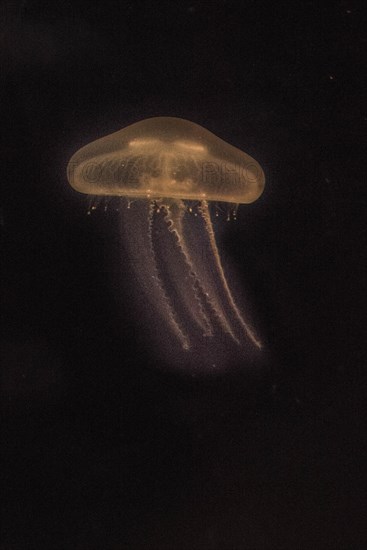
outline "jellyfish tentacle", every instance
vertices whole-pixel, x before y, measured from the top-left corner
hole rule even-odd
[[[257,348],[262,349],[262,342],[259,340],[250,326],[244,319],[233,297],[227,282],[221,262],[215,238],[213,226],[211,221],[209,209],[207,201],[202,200],[199,206],[199,210],[205,225],[215,265],[222,284],[222,289],[233,314],[241,327],[244,333],[252,342]]]
[[[169,232],[175,236],[175,244],[183,259],[186,265],[191,282],[191,289],[194,300],[185,300],[187,310],[191,317],[199,326],[203,331],[203,336],[213,336],[213,328],[209,318],[206,313],[199,293],[201,290],[198,278],[196,274],[185,244],[183,231],[182,220],[186,212],[186,207],[183,201],[175,201],[173,207],[165,207],[165,213],[164,218]]]
[[[128,238],[127,243],[129,246],[128,250],[130,257],[130,262],[135,272],[137,278],[141,283],[149,300],[152,304],[156,311],[160,311],[183,348],[188,351],[191,346],[189,338],[182,326],[176,315],[170,299],[165,289],[157,264],[153,241],[152,231],[155,205],[150,202],[137,201],[131,208],[127,208],[125,214],[122,218]],[[141,223],[144,218],[148,223],[133,224],[138,218]]]
[[[166,292],[162,281],[159,275],[159,272],[155,256],[153,244],[153,238],[152,233],[154,213],[155,211],[155,206],[154,202],[150,202],[149,206],[148,229],[149,246],[151,253],[152,262],[154,271],[156,276],[156,283],[159,288],[164,300],[169,319],[176,334],[181,342],[184,349],[189,349],[190,347],[189,339],[181,327],[179,322],[176,318],[176,316],[170,300]]]
[[[234,341],[238,344],[240,343],[233,330],[230,323],[227,319],[214,292],[210,289],[210,285],[206,283],[205,277],[197,274],[198,263],[192,256],[185,238],[185,233],[182,222],[187,211],[186,207],[182,201],[181,202],[178,215],[174,215],[172,208],[168,217],[170,224],[169,230],[176,233],[177,237],[177,243],[189,267],[191,276],[192,276],[197,287],[200,291],[215,318],[224,331],[231,336]],[[210,328],[210,335],[213,335],[213,327],[207,315],[206,315],[202,301],[198,292],[195,290],[196,297],[200,305],[200,311],[203,318]]]

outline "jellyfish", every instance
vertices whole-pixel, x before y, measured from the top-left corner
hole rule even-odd
[[[257,161],[197,124],[183,119],[170,117],[155,117],[140,121],[112,134],[88,144],[73,155],[68,165],[68,181],[76,191],[93,196],[122,197],[126,205],[121,209],[124,239],[129,262],[139,287],[139,292],[147,301],[154,321],[171,348],[177,347],[187,352],[194,349],[214,349],[220,339],[222,352],[230,346],[234,349],[251,351],[262,350],[263,343],[237,303],[223,268],[217,245],[210,204],[227,203],[235,214],[239,204],[253,203],[261,194],[265,183],[264,173]]]

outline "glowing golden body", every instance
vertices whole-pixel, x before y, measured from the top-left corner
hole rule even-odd
[[[205,356],[209,341],[219,343],[222,335],[248,352],[252,349],[261,349],[262,345],[235,302],[222,267],[209,210],[208,201],[220,201],[237,204],[253,202],[262,194],[265,181],[262,169],[254,159],[192,122],[170,117],[160,117],[141,121],[111,135],[98,140],[80,149],[71,159],[68,166],[69,183],[78,191],[85,194],[126,197],[132,201],[123,213],[126,248],[133,271],[151,306],[166,322],[169,330],[161,333],[175,336],[185,350],[196,349]],[[228,343],[221,343],[222,357],[228,352]],[[173,342],[169,339],[168,346],[173,347]]]
[[[198,125],[182,119],[167,117],[159,117],[141,121],[110,135],[96,141],[79,150],[69,162],[68,173],[70,183],[79,192],[97,195],[161,198],[220,201],[234,203],[251,203],[261,195],[265,181],[263,171],[257,162],[245,153],[230,145]]]

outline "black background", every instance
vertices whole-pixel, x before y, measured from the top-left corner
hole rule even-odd
[[[365,483],[364,468],[365,330],[362,313],[365,239],[363,200],[366,160],[362,146],[367,119],[363,94],[366,43],[361,2],[224,2],[66,2],[31,1],[2,3],[1,43],[2,177],[2,385],[4,481],[1,549],[196,549],[205,550],[355,549],[364,547]],[[223,247],[248,291],[270,354],[262,376],[249,375],[243,363],[234,371],[202,376],[182,373],[163,362],[141,333],[124,279],[117,213],[100,210],[87,217],[87,201],[68,187],[65,165],[80,146],[146,117],[164,115],[183,117],[200,124],[255,157],[264,168],[268,184],[262,198],[252,205],[240,208],[238,220],[226,228]]]

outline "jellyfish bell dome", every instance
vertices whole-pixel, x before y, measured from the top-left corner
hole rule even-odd
[[[125,196],[129,198],[167,198],[177,200],[193,200],[220,201],[239,204],[253,202],[261,195],[265,184],[264,173],[257,161],[237,148],[227,143],[199,125],[183,119],[171,117],[156,117],[140,121],[112,134],[95,141],[77,151],[70,160],[68,167],[68,179],[74,189],[84,194],[111,196]]]

